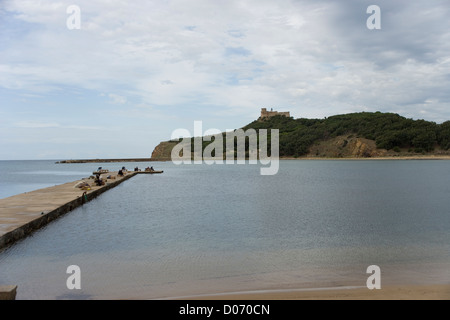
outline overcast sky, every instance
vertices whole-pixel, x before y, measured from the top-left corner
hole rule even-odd
[[[54,1],[46,0],[0,1],[0,159],[56,159],[149,157],[153,149],[160,141],[168,140],[175,129],[184,128],[192,132],[194,120],[203,120],[203,129],[215,128],[222,131],[241,127],[256,119],[263,107],[290,112],[293,117],[321,118],[337,114],[366,111],[394,112],[410,118],[442,122],[450,118],[450,2],[433,0],[405,1],[337,1],[191,0],[126,1],[86,0]],[[366,12],[369,5],[378,5],[381,10],[381,29],[369,30],[365,23],[371,15]],[[74,22],[66,10],[71,4],[80,7],[80,29],[68,29],[67,20]]]

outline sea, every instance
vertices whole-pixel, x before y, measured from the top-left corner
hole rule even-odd
[[[171,162],[131,163],[96,163],[62,164],[55,161],[31,161],[0,161],[0,199],[11,196],[88,177],[99,167],[115,172],[124,166],[130,170],[152,166],[157,170],[164,170],[163,174],[135,176],[0,252],[0,285],[18,285],[17,299],[167,299],[239,292],[346,287],[367,287],[374,266],[378,267],[381,287],[393,284],[450,284],[450,161],[442,160],[282,160],[277,175],[260,175],[261,164],[175,164]],[[74,279],[73,265],[78,269],[76,273],[79,289],[69,285]]]

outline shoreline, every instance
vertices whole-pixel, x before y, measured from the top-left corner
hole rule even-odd
[[[354,161],[383,160],[450,160],[450,155],[427,155],[421,156],[415,155],[417,156],[395,156],[373,157],[320,157],[306,156],[300,157],[280,157],[279,160],[326,160],[331,161],[335,160],[344,161],[350,160]],[[173,161],[169,158],[154,159],[150,158],[130,158],[128,159],[89,159],[67,160],[62,160],[54,162],[57,164],[65,164],[88,163],[111,163],[118,162],[116,163],[127,162],[168,162]],[[206,157],[202,160],[208,160]]]
[[[211,279],[204,283],[195,282],[186,282],[181,286],[168,285],[157,288],[151,292],[144,291],[139,295],[125,293],[121,295],[129,299],[170,300],[348,300],[386,300],[407,299],[412,300],[443,299],[450,300],[450,282],[447,275],[450,260],[439,262],[433,261],[408,263],[382,263],[381,290],[369,290],[366,285],[367,275],[360,270],[365,270],[366,266],[344,265],[337,267],[315,265],[308,268],[301,267],[297,270],[283,270],[230,277]]]
[[[370,290],[365,287],[350,286],[346,287],[303,288],[299,289],[284,289],[262,290],[221,293],[168,298],[163,300],[450,300],[450,284],[433,284],[431,285],[391,285],[383,286],[378,290]]]

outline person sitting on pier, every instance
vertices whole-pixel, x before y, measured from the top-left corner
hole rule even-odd
[[[136,172],[139,171],[138,167],[135,167],[134,171]]]
[[[151,172],[155,171],[153,167],[151,167],[150,170]]]
[[[95,182],[97,186],[101,186],[104,185],[104,181],[102,179],[100,174],[97,174],[96,177]]]
[[[124,175],[122,169],[118,171],[118,175],[121,176],[123,176]]]

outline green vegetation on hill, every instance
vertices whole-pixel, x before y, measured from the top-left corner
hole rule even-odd
[[[411,153],[429,153],[450,154],[450,137],[450,120],[440,124],[431,121],[409,119],[393,113],[369,112],[362,112],[332,116],[324,119],[309,119],[303,118],[295,119],[291,117],[277,116],[255,120],[241,129],[245,130],[252,129],[279,129],[279,157],[317,156],[322,157],[375,157],[385,155],[394,155],[400,152],[404,155]],[[156,147],[152,158],[170,158],[170,151],[179,141],[163,142]],[[212,137],[211,141],[203,140],[202,145],[203,151],[214,139]],[[223,132],[223,150],[226,150],[226,136]],[[194,139],[191,139],[191,151],[194,152]],[[246,155],[248,158],[248,136],[246,142]],[[270,141],[270,130],[268,130],[269,136],[267,141]],[[268,148],[270,154],[270,142]]]
[[[292,156],[296,157],[306,155],[313,144],[319,141],[327,140],[342,135],[351,134],[375,141],[377,148],[390,150],[391,149],[407,148],[415,152],[431,152],[437,147],[446,150],[450,149],[450,121],[439,124],[423,120],[408,119],[397,114],[376,112],[363,112],[333,116],[323,119],[308,119],[302,118],[296,119],[280,116],[255,121],[242,128],[245,130],[249,128],[257,129],[279,129],[280,137],[280,156],[285,157]]]

